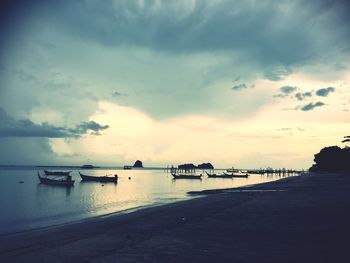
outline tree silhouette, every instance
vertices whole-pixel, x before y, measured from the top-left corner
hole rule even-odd
[[[343,148],[336,146],[324,147],[319,153],[314,155],[314,162],[315,162],[309,170],[312,172],[318,172],[322,171],[329,172],[339,172],[346,173],[350,172],[350,147],[346,146]],[[350,136],[344,136],[344,140],[341,142],[346,143],[350,142]]]

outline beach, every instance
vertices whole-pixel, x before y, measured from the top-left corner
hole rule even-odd
[[[0,262],[153,262],[348,262],[349,254],[347,249],[350,239],[350,176],[321,173],[285,178],[277,181],[233,189],[203,191],[190,194],[199,198],[160,206],[147,208],[128,213],[97,217],[77,223],[31,231],[15,235],[4,236],[0,238]]]

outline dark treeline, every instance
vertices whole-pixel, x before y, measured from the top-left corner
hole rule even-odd
[[[197,166],[191,163],[187,164],[184,164],[178,165],[178,169],[187,169],[185,170],[193,169],[191,170],[198,169],[214,169],[214,166],[210,163],[204,163],[197,165]]]
[[[322,149],[319,153],[315,154],[314,160],[315,164],[310,168],[310,172],[318,172],[322,171],[327,172],[350,172],[350,147],[341,148],[337,146],[329,146],[331,147],[326,147]]]

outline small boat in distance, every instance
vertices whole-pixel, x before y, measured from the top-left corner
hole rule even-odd
[[[124,165],[123,169],[126,170],[131,170],[132,168],[132,166],[128,165]]]
[[[55,176],[51,177],[51,178],[47,176],[41,176],[39,172],[38,173],[38,177],[41,184],[55,185],[66,186],[73,186],[75,181],[73,179],[72,181],[72,176],[69,175],[65,176],[59,176],[61,177]]]
[[[98,167],[93,165],[87,164],[82,165],[80,168],[83,169],[89,169],[100,168]]]
[[[228,174],[224,172],[224,175],[230,176],[234,178],[248,178],[249,176],[249,174],[243,174],[245,173],[240,174],[234,173]]]
[[[229,173],[233,173],[238,172],[240,171],[238,169],[234,169],[232,166],[232,168],[225,170]]]
[[[79,171],[79,174],[82,180],[85,181],[89,181],[106,182],[112,182],[117,183],[118,179],[118,175],[116,174],[113,176],[106,176],[108,175],[102,176],[94,176],[81,174]]]
[[[180,174],[172,173],[172,175],[174,178],[175,179],[201,179],[202,175],[203,174],[198,175],[190,174]]]
[[[72,172],[70,171],[54,171],[44,170],[45,175],[52,175],[63,176],[67,176]]]
[[[232,174],[214,174],[216,173],[211,174],[207,172],[206,173],[208,176],[208,178],[231,178],[232,180],[233,176]]]

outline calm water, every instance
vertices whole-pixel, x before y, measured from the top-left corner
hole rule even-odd
[[[170,174],[165,173],[163,169],[149,169],[135,170],[109,169],[79,170],[92,175],[119,174],[118,184],[110,183],[82,182],[76,169],[71,174],[76,181],[74,187],[70,188],[39,184],[36,167],[14,167],[8,168],[0,167],[0,235],[66,223],[96,216],[152,205],[157,205],[191,198],[185,193],[199,190],[228,188],[271,181],[281,178],[262,175],[252,175],[247,179],[243,178],[225,179],[205,177],[201,180],[173,180]]]

